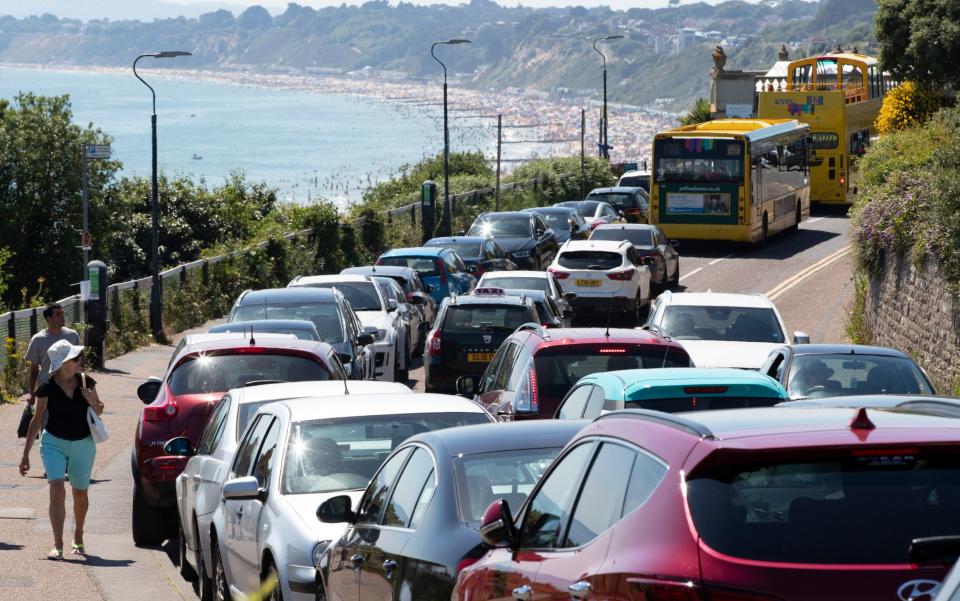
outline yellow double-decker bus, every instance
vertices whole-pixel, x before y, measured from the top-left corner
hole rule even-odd
[[[742,119],[722,119],[678,128],[657,134],[654,139],[649,218],[671,238],[706,240],[721,240],[765,244],[768,237],[780,231],[797,227],[810,211],[809,161],[810,153],[809,126],[796,120]]]
[[[815,157],[811,162],[811,200],[826,204],[850,204],[857,188],[857,158],[864,153],[876,135],[875,124],[885,94],[898,84],[880,69],[877,59],[854,53],[834,53],[792,61],[787,64],[783,80],[767,80],[765,89],[758,91],[758,117],[765,119],[793,118],[809,124],[815,149]]]

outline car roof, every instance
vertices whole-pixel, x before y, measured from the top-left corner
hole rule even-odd
[[[529,219],[531,216],[529,212],[521,211],[501,211],[499,212],[489,212],[483,213],[476,218],[476,221],[487,220],[491,218],[501,218],[505,217],[514,218],[524,218]]]
[[[654,344],[671,346],[677,348],[684,348],[677,342],[666,339],[648,330],[625,328],[615,328],[587,327],[576,327],[572,328],[552,328],[546,331],[550,338],[545,344],[552,347],[576,344],[602,344],[606,343],[617,344]]]
[[[265,319],[261,320],[255,320],[231,322],[216,325],[211,327],[208,333],[225,333],[223,330],[227,328],[246,328],[246,332],[243,333],[249,338],[251,326],[256,337],[260,334],[271,334],[276,332],[262,332],[258,331],[257,327],[270,328],[278,328],[316,331],[316,325],[311,321],[307,320],[285,319]]]
[[[782,402],[777,405],[783,407],[806,408],[839,407],[854,408],[864,407],[869,408],[893,408],[906,403],[922,403],[926,402],[947,404],[960,407],[960,398],[928,395],[892,394],[872,394],[870,395],[855,395],[832,397],[812,398]]]
[[[307,302],[330,303],[336,302],[336,296],[334,290],[305,286],[251,290],[242,295],[237,302],[237,306],[243,306],[266,303],[270,301],[291,302]]]
[[[482,407],[473,401],[459,396],[429,393],[393,393],[389,394],[353,394],[337,397],[327,397],[327,402],[317,404],[312,397],[280,401],[279,403],[287,408],[293,421],[303,421],[319,419],[333,419],[362,416],[433,413],[473,413],[489,415]]]
[[[569,213],[575,210],[571,207],[565,206],[555,206],[537,207],[533,207],[522,209],[521,212],[536,213]]]
[[[629,176],[650,176],[651,172],[648,170],[628,170],[623,173],[620,177]]]
[[[304,340],[298,338],[292,334],[266,333],[254,333],[255,345],[250,345],[250,333],[237,332],[235,333],[213,333],[193,334],[186,336],[179,356],[200,351],[241,348],[253,346],[264,348],[290,349],[307,351],[322,356],[327,354],[333,348],[328,344],[320,341]]]
[[[638,190],[643,190],[643,188],[638,186],[614,186],[612,187],[597,188],[590,191],[588,195],[596,194],[619,193],[632,193]]]
[[[415,435],[404,442],[422,442],[434,449],[442,457],[450,457],[502,451],[553,447],[561,448],[579,431],[590,422],[583,420],[526,420],[513,422],[463,426],[431,431]]]
[[[595,230],[614,230],[618,229],[625,230],[648,230],[652,231],[656,229],[657,225],[636,223],[629,223],[619,224],[616,223],[612,224],[602,224],[593,229]]]
[[[511,277],[525,277],[548,278],[548,273],[544,271],[518,270],[512,271],[487,271],[480,277],[482,278]]]
[[[864,345],[842,344],[821,344],[803,344],[791,345],[794,355],[823,354],[875,355],[880,356],[909,358],[910,356],[900,350],[883,347]]]
[[[297,398],[329,396],[344,396],[345,390],[349,390],[349,394],[408,394],[412,392],[407,386],[394,382],[384,382],[368,380],[359,381],[345,380],[288,382],[245,387],[231,390],[230,393],[241,403],[287,400]]]
[[[542,290],[512,288],[506,288],[507,295],[512,296],[524,296],[538,300],[542,300],[546,298],[547,294],[546,292]]]
[[[561,247],[560,252],[565,252],[589,250],[596,250],[614,252],[618,252],[625,245],[631,245],[626,241],[586,240],[569,240]]]
[[[478,236],[451,236],[447,237],[437,237],[429,240],[424,244],[432,246],[438,246],[443,244],[456,242],[463,243],[475,243],[479,244],[491,239],[490,237]]]
[[[386,265],[370,265],[366,266],[362,266],[346,268],[340,274],[357,274],[377,276],[401,276],[409,279],[419,274],[417,271],[411,267]]]
[[[656,398],[671,398],[684,395],[692,396],[683,389],[693,386],[698,387],[722,386],[728,389],[722,393],[700,393],[704,396],[751,396],[787,399],[788,395],[781,385],[770,377],[755,371],[732,368],[647,368],[641,369],[619,370],[586,375],[578,383],[593,383],[602,387],[609,399],[619,399],[634,400]]]
[[[380,257],[418,256],[433,257],[438,256],[447,250],[447,249],[440,247],[404,247],[406,248],[391,249],[384,252]]]
[[[747,294],[714,292],[692,293],[669,293],[669,305],[698,306],[711,306],[761,308],[770,308],[775,305],[764,295],[759,293]]]
[[[483,304],[494,305],[531,306],[532,302],[531,300],[519,295],[508,293],[502,296],[475,296],[472,294],[458,295],[450,302],[450,306],[477,305]]]
[[[364,274],[326,274],[324,275],[298,276],[288,285],[289,287],[308,286],[315,284],[340,283],[361,282],[371,282],[370,275]]]

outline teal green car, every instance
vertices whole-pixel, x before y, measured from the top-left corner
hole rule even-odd
[[[581,378],[562,400],[555,417],[559,419],[593,419],[606,412],[624,409],[651,409],[670,413],[701,410],[766,407],[788,400],[787,391],[774,379],[755,371],[730,368],[655,368],[614,371],[591,374]]]

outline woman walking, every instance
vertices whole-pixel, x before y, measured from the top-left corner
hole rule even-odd
[[[49,515],[53,530],[55,547],[46,557],[56,560],[63,558],[63,530],[65,518],[65,492],[64,479],[68,476],[72,488],[75,524],[71,553],[84,556],[83,528],[89,502],[87,493],[94,461],[96,448],[87,419],[88,408],[92,408],[98,416],[103,412],[103,406],[95,389],[95,381],[81,372],[80,356],[85,347],[72,345],[69,341],[59,340],[48,349],[51,379],[36,390],[35,413],[31,421],[19,470],[24,477],[30,469],[29,454],[34,438],[43,427],[43,415],[49,411],[48,421],[41,437],[41,455],[49,485]]]

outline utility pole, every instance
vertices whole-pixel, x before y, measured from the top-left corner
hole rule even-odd
[[[585,109],[581,108],[580,149],[580,165],[581,169],[580,186],[580,199],[585,198],[585,128],[586,124],[585,115]]]
[[[500,186],[501,176],[501,157],[502,135],[502,114],[498,114],[497,119],[497,150],[496,173],[496,195],[495,210],[499,213],[501,204],[501,190]]]

